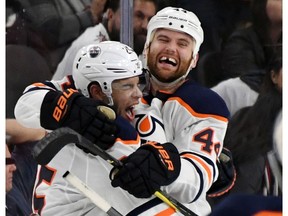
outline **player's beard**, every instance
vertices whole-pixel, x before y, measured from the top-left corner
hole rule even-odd
[[[114,25],[116,24],[113,24],[111,32],[109,34],[110,40],[113,41],[120,41],[120,29],[119,29]]]
[[[138,33],[134,33],[134,38],[133,36],[134,43],[133,41],[134,46],[133,48],[135,52],[136,52],[138,56],[142,54],[146,40],[147,31],[146,30],[142,30],[142,31]]]
[[[184,60],[180,60],[177,66],[177,69],[176,66],[174,72],[167,72],[170,74],[164,74],[158,66],[158,60],[159,62],[158,54],[160,53],[155,54],[151,53],[149,49],[147,64],[147,65],[151,74],[159,81],[165,83],[170,83],[176,80],[186,74],[190,66],[192,59],[189,60],[184,62]]]

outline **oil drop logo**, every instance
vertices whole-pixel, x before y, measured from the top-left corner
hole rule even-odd
[[[135,116],[135,127],[139,134],[141,138],[141,139],[150,140],[156,141],[161,143],[166,141],[165,131],[164,126],[161,120],[154,116],[145,114],[139,114]]]

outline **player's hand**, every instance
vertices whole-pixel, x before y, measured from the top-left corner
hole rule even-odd
[[[86,97],[74,90],[69,89],[64,92],[59,92],[51,91],[47,93],[42,103],[40,117],[41,126],[47,129],[53,130],[62,127],[69,127],[82,135],[100,147],[105,150],[111,147],[114,143],[116,138],[115,134],[117,131],[117,127],[113,121],[116,117],[114,110],[100,101],[97,101]]]
[[[110,173],[111,183],[113,187],[120,187],[128,192],[138,198],[148,198],[158,190],[160,189],[160,186],[168,185],[169,184],[176,180],[179,175],[181,166],[180,157],[177,148],[171,143],[160,144],[155,142],[151,143],[144,144],[133,153],[123,160],[123,166],[120,170],[116,169],[112,169]]]
[[[236,171],[233,160],[232,154],[230,150],[226,148],[223,148],[218,160],[216,161],[217,163],[218,170],[219,174],[217,180],[215,181],[207,192],[208,197],[216,197],[221,196],[226,193],[230,191],[233,187],[235,183],[236,179]]]

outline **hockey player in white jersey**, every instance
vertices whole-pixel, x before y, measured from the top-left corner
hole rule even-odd
[[[210,207],[206,199],[206,195],[213,183],[217,180],[218,172],[216,161],[223,147],[223,142],[226,131],[229,116],[229,112],[224,101],[214,92],[199,85],[186,77],[190,70],[196,66],[198,59],[198,52],[203,39],[203,32],[200,22],[194,13],[180,8],[167,7],[158,12],[148,23],[148,32],[144,51],[150,83],[150,94],[142,98],[140,104],[136,106],[136,115],[134,123],[143,141],[151,140],[161,142],[170,142],[178,149],[181,159],[181,169],[178,178],[168,186],[161,188],[166,192],[187,206],[198,215],[207,215],[210,211]],[[141,189],[135,186],[141,175],[145,176],[143,170],[139,169],[137,161],[133,154],[126,159],[125,163],[134,165],[123,167],[114,177],[111,184],[115,187],[119,186],[137,197],[150,197],[154,192],[149,186],[144,184]],[[139,176],[135,175],[138,170]]]
[[[142,72],[142,64],[133,50],[129,47],[118,42],[109,41],[90,45],[80,50],[75,60],[73,72],[73,77],[69,76],[61,81],[54,81],[42,83],[37,83],[27,87],[23,95],[16,104],[15,111],[17,120],[28,127],[41,127],[52,130],[64,126],[70,127],[81,134],[116,158],[121,159],[133,154],[139,163],[137,167],[146,171],[145,178],[141,178],[138,173],[134,174],[138,176],[139,190],[143,188],[140,184],[148,184],[151,191],[157,191],[161,186],[170,184],[178,177],[180,169],[180,158],[177,150],[171,143],[165,143],[161,147],[169,158],[169,167],[161,162],[165,160],[158,152],[159,144],[147,144],[140,147],[140,138],[136,131],[131,124],[119,116],[120,115],[130,122],[134,119],[134,106],[139,103],[139,98],[143,96],[139,88],[139,76]],[[86,153],[87,149],[82,150],[72,143],[62,148],[46,166],[39,166],[34,187],[33,209],[35,214],[44,215],[106,215],[101,209],[93,204],[90,200],[71,185],[62,177],[65,172],[69,171],[78,177],[120,212],[124,215],[128,214],[135,215],[153,215],[161,213],[165,215],[177,214],[175,210],[154,196],[150,196],[145,199],[140,199],[127,192],[119,187],[113,188],[109,176],[112,167],[109,163],[94,155]],[[109,120],[99,113],[97,107],[105,106],[96,99],[100,99],[115,106],[118,115],[115,121]],[[76,87],[82,94],[75,91]],[[125,167],[131,167],[126,162]]]

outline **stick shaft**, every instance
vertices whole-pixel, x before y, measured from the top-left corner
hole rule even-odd
[[[81,192],[87,197],[97,206],[109,215],[112,216],[121,216],[121,214],[115,209],[105,200],[102,197],[89,187],[76,176],[68,171],[62,176],[67,180],[67,181]]]
[[[122,165],[123,165],[121,161],[115,158],[111,155],[96,145],[93,145],[90,141],[83,137],[81,137],[81,139],[79,142],[91,151],[92,153],[97,155],[108,162],[112,165],[118,168],[122,167]],[[193,216],[197,215],[195,214],[189,209],[185,206],[173,198],[169,196],[160,190],[157,191],[153,194],[160,199],[169,206],[176,210],[177,212],[177,210],[186,216]]]
[[[44,165],[48,164],[57,153],[66,145],[70,143],[74,143],[91,152],[92,154],[97,155],[108,162],[113,166],[120,168],[123,166],[122,162],[106,152],[96,145],[75,131],[66,127],[65,127],[55,130],[45,137],[40,141],[38,143],[34,149],[34,157],[39,164]],[[169,206],[176,210],[180,211],[184,215],[195,216],[196,214],[179,202],[173,198],[163,192],[160,189],[153,194],[160,199]]]

